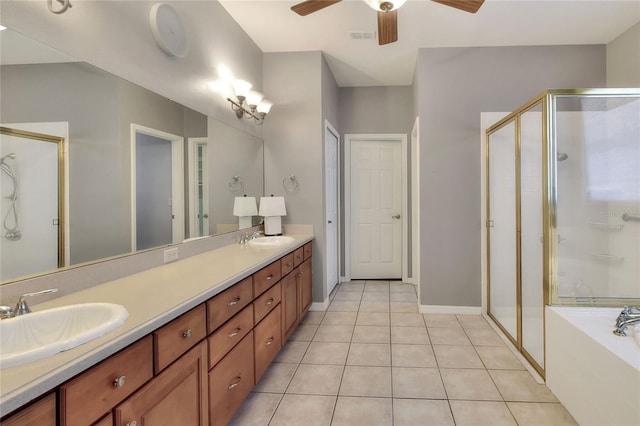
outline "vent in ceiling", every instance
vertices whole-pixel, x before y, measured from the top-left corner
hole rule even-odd
[[[348,33],[350,41],[351,40],[376,40],[376,32],[374,31],[349,31]]]

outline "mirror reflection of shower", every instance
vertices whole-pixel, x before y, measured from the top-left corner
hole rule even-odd
[[[7,210],[4,214],[2,219],[3,233],[4,238],[10,241],[19,241],[22,235],[19,229],[19,219],[17,202],[18,198],[18,179],[15,171],[7,161],[8,160],[16,160],[17,156],[15,153],[10,153],[0,158],[0,168],[11,180],[13,185],[11,194],[4,197],[4,198],[9,200],[9,205]]]
[[[567,160],[568,158],[568,154],[566,153],[559,153],[558,151],[557,156],[557,162],[561,162]]]

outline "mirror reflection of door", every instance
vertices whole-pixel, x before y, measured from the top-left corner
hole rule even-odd
[[[182,155],[183,137],[166,133],[136,125],[132,125],[132,165],[133,169],[132,200],[132,249],[141,250],[180,242],[184,239],[183,200],[183,177]]]
[[[210,234],[209,227],[209,177],[208,148],[208,138],[188,138],[189,150],[188,170],[189,182],[189,236],[192,238],[207,236]]]
[[[64,138],[45,134],[5,127],[0,127],[0,280],[2,281],[47,270],[52,270],[65,265],[65,219]],[[57,123],[48,123],[50,127],[36,126],[37,130],[58,130]],[[20,128],[31,128],[27,123]]]

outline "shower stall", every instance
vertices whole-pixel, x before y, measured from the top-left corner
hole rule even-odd
[[[487,313],[543,377],[545,373],[545,305],[621,306],[640,303],[640,89],[586,89],[582,90],[547,90],[487,129],[486,138]]]
[[[65,246],[65,176],[64,172],[65,138],[8,127],[0,126],[0,283],[46,271],[50,271],[66,265]]]

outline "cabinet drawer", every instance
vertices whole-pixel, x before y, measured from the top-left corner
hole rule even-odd
[[[306,260],[310,257],[312,256],[312,244],[310,241],[303,246],[304,258],[304,260]]]
[[[253,292],[252,277],[249,277],[221,293],[207,302],[207,325],[209,334],[246,306],[253,301]]]
[[[206,426],[208,413],[208,391],[206,357],[206,342],[201,342],[148,383],[114,410],[115,426],[148,425],[157,425]]]
[[[298,266],[303,262],[304,258],[304,248],[300,247],[293,252],[294,258],[294,267]]]
[[[56,426],[56,401],[55,394],[53,392],[44,398],[22,409],[7,419],[0,422],[2,426]]]
[[[91,426],[113,426],[113,416],[110,412],[110,414],[103,418],[101,420]]]
[[[293,255],[294,257],[293,253],[289,253],[281,258],[281,277],[283,277],[293,270],[294,266]]]
[[[201,340],[206,337],[206,309],[204,304],[203,304],[182,315],[154,332],[154,372],[157,373],[165,368]]]
[[[152,337],[149,335],[83,373],[60,387],[60,418],[62,426],[72,426],[93,423],[141,386],[153,376],[153,365],[152,356],[153,352]]]
[[[235,316],[221,327],[208,338],[209,350],[209,370],[228,353],[253,327],[253,308],[250,304],[245,309]]]
[[[281,264],[280,259],[257,272],[253,276],[253,284],[254,296],[257,297],[281,279]]]
[[[251,332],[209,372],[209,394],[210,398],[209,409],[209,418],[211,426],[226,425],[249,394],[254,385],[254,368],[253,361],[254,357],[253,338],[253,332]]]
[[[254,332],[255,366],[255,379],[257,383],[264,372],[278,353],[282,345],[281,314],[281,305],[279,304],[255,327]]]
[[[264,294],[254,301],[253,305],[254,307],[254,324],[258,324],[281,300],[281,287],[279,282],[264,293]]]

